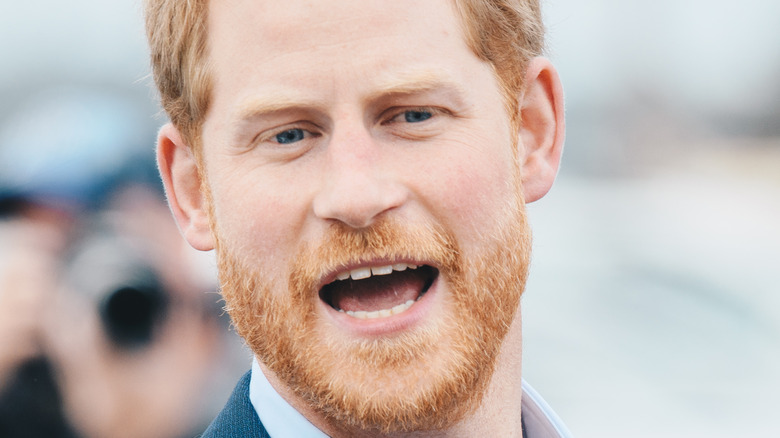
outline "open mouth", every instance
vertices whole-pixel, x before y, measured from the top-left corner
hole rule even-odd
[[[432,266],[398,263],[393,265],[373,266],[365,266],[338,273],[335,280],[327,284],[320,290],[319,295],[322,300],[336,310],[358,319],[371,319],[384,318],[405,312],[428,291],[438,275],[438,270]]]

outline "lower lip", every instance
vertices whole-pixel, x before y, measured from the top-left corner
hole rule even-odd
[[[321,306],[325,308],[326,313],[339,327],[343,327],[355,336],[366,337],[388,336],[406,331],[423,321],[430,312],[438,292],[439,282],[439,275],[423,295],[408,309],[402,313],[383,318],[367,319],[359,319],[338,311],[321,300],[319,300]]]

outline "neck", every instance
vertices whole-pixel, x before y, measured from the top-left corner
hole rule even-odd
[[[389,437],[462,437],[481,436],[522,437],[522,429],[520,417],[522,392],[521,379],[522,340],[521,328],[522,324],[520,308],[504,340],[491,381],[479,406],[470,414],[446,430],[417,432],[387,435]],[[261,361],[261,369],[275,390],[291,405],[318,428],[331,437],[377,437],[375,432],[362,434],[353,430],[341,429],[328,422],[325,418],[287,388]]]
[[[516,316],[503,342],[502,346],[491,381],[480,405],[473,413],[454,426],[451,430],[444,432],[441,436],[454,437],[487,436],[513,437],[522,438],[521,411],[522,387],[521,382],[522,348],[522,336],[521,331],[522,321],[520,308]]]

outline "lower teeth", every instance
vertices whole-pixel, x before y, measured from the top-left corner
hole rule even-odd
[[[390,309],[384,309],[370,312],[364,311],[347,311],[341,310],[339,311],[345,313],[348,315],[360,319],[374,319],[387,317],[401,313],[409,309],[415,302],[414,300],[409,300],[406,302],[398,305]]]

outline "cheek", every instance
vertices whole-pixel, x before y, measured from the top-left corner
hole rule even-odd
[[[269,266],[272,261],[283,259],[295,244],[294,240],[298,233],[300,222],[305,215],[305,210],[291,193],[292,189],[289,185],[274,185],[255,176],[235,170],[229,176],[212,183],[212,192],[216,224],[220,237],[225,245],[237,256],[247,257]]]
[[[432,210],[444,224],[459,235],[463,245],[475,244],[480,246],[483,234],[499,225],[499,218],[515,197],[515,189],[513,181],[515,170],[511,158],[504,160],[497,160],[493,157],[464,154],[464,156],[452,156],[449,164],[436,173],[436,180],[429,183],[433,189],[427,197],[433,205]]]

